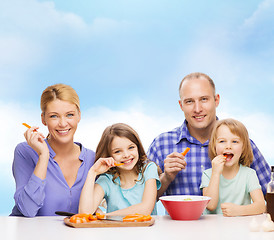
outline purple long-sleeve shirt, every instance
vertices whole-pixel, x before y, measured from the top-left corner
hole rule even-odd
[[[80,146],[81,150],[79,158],[82,162],[77,174],[77,177],[75,182],[70,189],[58,164],[54,159],[56,154],[47,142],[48,146],[50,155],[48,165],[46,179],[42,180],[33,174],[34,169],[38,161],[38,154],[25,142],[18,144],[15,149],[13,167],[13,173],[16,184],[16,191],[14,195],[15,205],[10,216],[24,216],[28,217],[41,216],[51,216],[55,215],[55,211],[65,211],[77,213],[78,211],[79,200],[82,188],[85,182],[88,171],[93,164],[95,157],[95,153],[91,150],[84,148],[80,143],[75,143]]]

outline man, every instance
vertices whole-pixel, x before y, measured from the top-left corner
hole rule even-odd
[[[180,99],[179,104],[185,116],[185,120],[182,126],[176,128],[168,132],[162,133],[154,140],[150,146],[147,154],[149,159],[156,162],[159,165],[163,172],[160,177],[162,185],[160,190],[158,190],[158,197],[164,194],[169,195],[202,195],[200,187],[202,172],[206,169],[211,168],[211,162],[208,156],[208,144],[212,129],[217,120],[216,111],[220,101],[220,95],[215,93],[215,85],[212,79],[204,73],[191,73],[182,80],[179,89]],[[250,139],[254,156],[254,160],[251,167],[256,170],[264,195],[266,193],[266,186],[270,179],[271,170],[269,166],[255,144]],[[185,157],[181,154],[188,146],[190,150]]]

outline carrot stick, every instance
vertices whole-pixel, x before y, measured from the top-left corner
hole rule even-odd
[[[124,163],[114,163],[115,166],[119,166],[124,165]]]
[[[22,125],[24,125],[26,127],[30,129],[32,127],[30,126],[26,123],[22,123]],[[33,131],[36,132],[36,130]]]
[[[31,128],[32,127],[27,124],[28,123],[23,123],[21,124],[27,127],[27,128]]]
[[[182,154],[184,156],[187,154],[190,149],[191,148],[187,147]]]

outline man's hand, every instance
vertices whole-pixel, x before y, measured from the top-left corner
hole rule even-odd
[[[179,171],[186,168],[187,162],[186,164],[185,158],[182,154],[177,152],[172,152],[174,153],[169,154],[164,161],[164,172],[160,175],[161,187],[158,191],[157,194],[157,199],[164,194],[164,193],[170,184],[175,178]]]
[[[169,154],[164,161],[164,172],[166,180],[167,180],[170,182],[172,182],[175,178],[179,171],[186,168],[187,162],[186,164],[185,158],[182,154],[177,152],[172,152],[174,153]]]

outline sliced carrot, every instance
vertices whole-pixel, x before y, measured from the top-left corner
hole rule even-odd
[[[184,156],[187,154],[190,149],[191,148],[187,147],[182,154]]]
[[[105,218],[105,215],[104,214],[96,213],[96,218],[100,220]]]
[[[82,223],[89,222],[90,220],[90,216],[91,215],[87,214],[81,213],[83,214],[76,214],[71,217],[70,218],[70,222],[75,223]]]
[[[123,222],[139,222],[148,221],[152,219],[153,218],[149,215],[137,214],[132,214],[128,215],[123,218]]]

